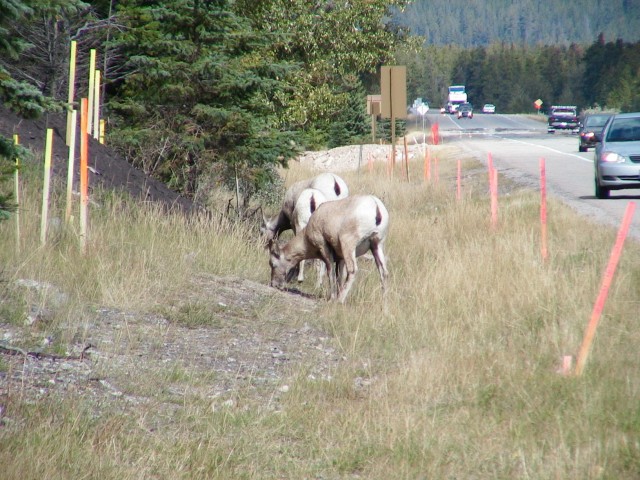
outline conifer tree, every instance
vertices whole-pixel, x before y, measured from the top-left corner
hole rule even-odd
[[[0,101],[8,107],[25,116],[33,116],[38,114],[41,110],[40,96],[38,91],[28,85],[13,79],[6,70],[0,64]],[[27,46],[9,33],[9,28],[11,24],[25,17],[31,10],[26,4],[18,0],[0,0],[0,56],[6,56],[15,60],[20,52]],[[12,160],[16,154],[12,141],[0,135],[0,220],[5,219],[15,207],[12,201],[12,194],[7,185],[9,179],[15,168]]]
[[[175,0],[161,1],[124,0],[118,6],[118,18],[124,27],[114,41],[123,57],[128,59],[123,66],[125,73],[123,83],[113,86],[110,107],[117,116],[111,141],[122,148],[136,164],[183,193],[194,195],[204,179],[214,176],[231,185],[237,178],[242,182],[245,199],[275,175],[273,167],[293,157],[296,151],[295,135],[279,123],[277,114],[287,79],[293,66],[270,55],[267,47],[278,35],[265,35],[255,30],[242,18],[234,14],[226,1]]]

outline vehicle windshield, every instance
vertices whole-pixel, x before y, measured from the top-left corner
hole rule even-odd
[[[585,124],[585,126],[590,127],[603,127],[608,119],[610,117],[608,116],[604,116],[596,115],[598,116],[593,116],[587,117]]]
[[[630,118],[616,118],[609,128],[606,139],[609,142],[617,142],[640,141],[640,117],[634,117]]]

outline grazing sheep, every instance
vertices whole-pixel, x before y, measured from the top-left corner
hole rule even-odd
[[[305,228],[297,233],[286,245],[280,247],[274,239],[270,243],[271,286],[281,289],[296,275],[299,263],[305,259],[322,259],[329,274],[330,292],[330,299],[344,302],[357,274],[357,257],[369,251],[373,254],[380,277],[383,293],[386,289],[386,280],[388,276],[383,248],[389,225],[389,215],[385,206],[377,197],[370,195],[358,195],[339,200],[326,202],[316,209]],[[343,266],[346,271],[346,279],[338,278],[338,270]]]
[[[293,222],[293,228],[294,232],[300,232],[307,224],[311,216],[318,207],[327,200],[323,193],[319,190],[314,188],[307,188],[301,192],[297,200],[292,214]],[[319,261],[317,271],[316,289],[321,286],[324,273],[324,264]],[[301,260],[298,275],[298,282],[304,282],[304,269],[305,261]]]
[[[267,219],[263,214],[263,223],[260,230],[268,242],[278,237],[281,232],[290,229],[295,229],[293,222],[293,211],[299,196],[302,191],[308,188],[313,188],[318,190],[325,196],[326,200],[334,200],[348,197],[349,193],[348,187],[342,178],[332,173],[324,173],[315,177],[295,183],[287,189],[281,210],[278,215],[271,219]]]

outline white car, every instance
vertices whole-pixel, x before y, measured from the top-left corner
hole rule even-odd
[[[495,109],[496,109],[495,105],[491,104],[485,104],[482,109],[482,113],[488,114],[492,114],[495,113]]]

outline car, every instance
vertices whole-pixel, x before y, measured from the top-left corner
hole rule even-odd
[[[577,133],[579,126],[579,120],[577,114],[577,107],[574,105],[553,105],[549,111],[547,132],[552,134],[557,130],[569,130],[573,133]]]
[[[640,188],[640,112],[611,115],[601,133],[594,134],[594,140],[596,141],[594,161],[595,196],[600,199],[609,198],[611,190],[632,189]]]
[[[496,108],[495,105],[488,103],[484,105],[482,109],[482,113],[487,114],[491,114],[495,113]]]
[[[457,111],[457,118],[459,119],[465,117],[471,119],[473,118],[473,108],[471,104],[469,103],[464,103],[459,106],[459,107]]]
[[[590,148],[595,147],[594,135],[601,133],[606,121],[611,117],[612,113],[593,113],[585,115],[583,119],[580,121],[578,133],[579,137],[578,144],[578,148],[580,152],[585,152]]]

